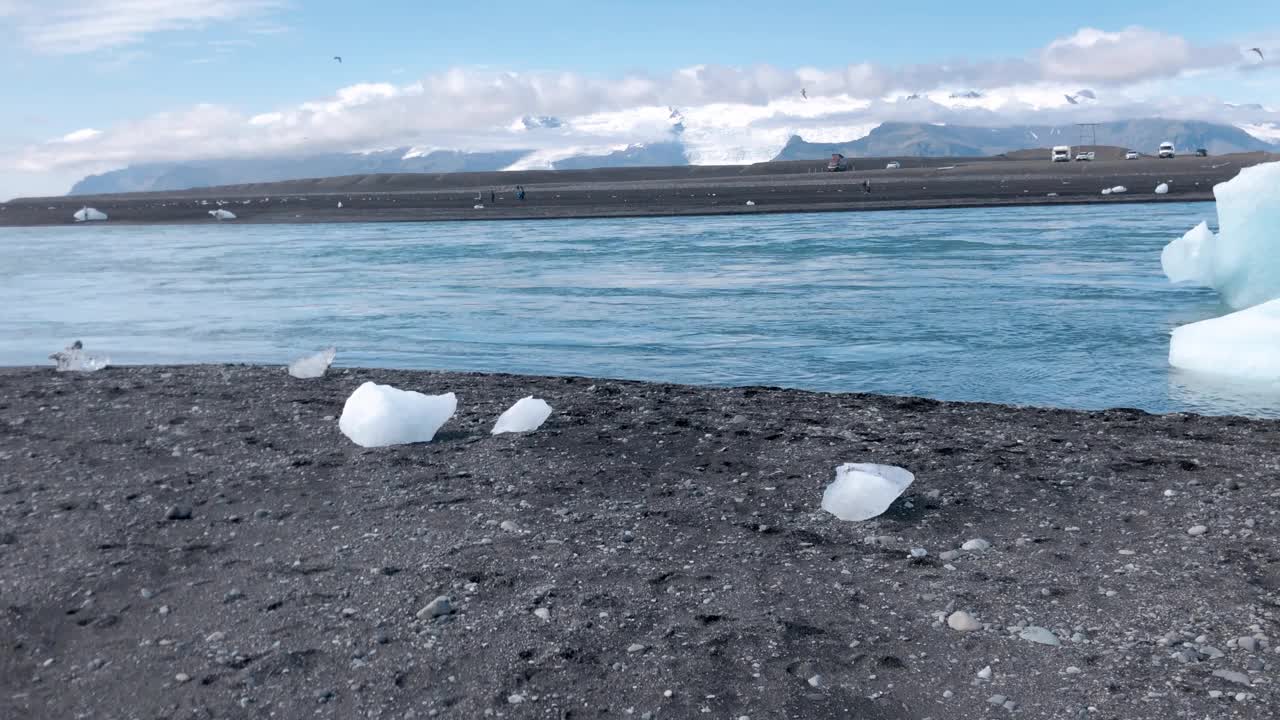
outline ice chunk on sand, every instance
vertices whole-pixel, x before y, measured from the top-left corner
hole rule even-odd
[[[1254,381],[1280,382],[1280,298],[1220,317],[1189,324],[1175,329],[1172,334],[1168,361],[1172,366],[1187,370]]]
[[[76,222],[103,221],[108,219],[106,214],[94,208],[84,207],[72,215]]]
[[[1209,262],[1211,247],[1215,239],[1206,222],[1201,222],[1178,239],[1166,245],[1161,254],[1162,270],[1171,282],[1190,282],[1198,285],[1209,286],[1212,280],[1212,274]]]
[[[1159,183],[1154,190],[1155,194],[1167,194],[1169,191],[1169,187],[1168,183]]]
[[[60,372],[74,371],[79,372],[93,372],[109,366],[109,358],[91,356],[84,352],[82,342],[78,340],[62,351],[55,352],[48,357],[56,362],[56,370]]]
[[[222,209],[209,211],[209,214],[217,220],[221,221],[226,220],[232,220],[236,219],[236,215],[229,211]]]
[[[456,410],[456,398],[453,393],[431,396],[416,392],[402,390],[389,386],[366,382],[354,391],[345,403],[338,427],[352,441],[363,447],[379,447],[400,444],[431,441],[438,430],[447,422]]]
[[[529,432],[538,429],[552,413],[552,407],[544,401],[530,396],[521,399],[499,417],[492,431],[493,435],[512,432]]]
[[[318,353],[300,358],[292,362],[288,367],[288,373],[295,378],[309,379],[322,377],[336,356],[336,348],[330,347]]]
[[[1127,192],[1127,187],[1122,185],[1118,185],[1111,188],[1110,190],[1112,194],[1122,194]]]
[[[1200,252],[1209,271],[1206,284],[1219,292],[1225,302],[1233,308],[1240,309],[1280,297],[1280,172],[1280,162],[1273,162],[1242,169],[1234,179],[1214,186],[1219,223],[1219,234],[1204,239]]]
[[[822,509],[845,521],[859,521],[873,518],[885,512],[890,506],[913,482],[914,474],[902,468],[888,465],[847,463],[837,468],[835,481],[826,488],[821,505]]]
[[[1110,195],[1113,189],[1109,188],[1104,188],[1101,192],[1102,195]]]

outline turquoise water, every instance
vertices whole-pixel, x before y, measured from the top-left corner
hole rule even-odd
[[[1276,398],[1171,371],[1166,365],[1169,330],[1225,311],[1211,291],[1169,286],[1159,270],[1162,245],[1214,213],[1211,203],[620,220],[303,225],[109,226],[0,230],[0,364],[43,364],[48,353],[77,338],[120,363],[235,361],[278,363],[330,344],[339,347],[339,364],[603,376],[703,384],[763,384],[823,390],[915,394],[937,398],[1087,408],[1118,406],[1258,415],[1280,413]]]

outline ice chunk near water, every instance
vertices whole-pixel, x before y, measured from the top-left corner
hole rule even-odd
[[[91,356],[84,352],[82,342],[78,340],[65,349],[51,354],[48,358],[55,361],[57,372],[93,372],[109,366],[109,358]]]
[[[222,209],[209,211],[209,214],[217,220],[221,221],[226,220],[232,220],[236,219],[236,215],[229,211]]]
[[[1127,187],[1122,185],[1117,185],[1110,189],[1112,194],[1122,194],[1127,192]]]
[[[1104,188],[1101,192],[1102,195],[1110,195],[1113,189],[1109,188]]]
[[[399,444],[430,441],[456,410],[456,396],[452,393],[430,396],[418,392],[401,390],[390,386],[365,382],[346,400],[338,427],[352,441],[363,447],[380,447]]]
[[[336,348],[330,347],[318,353],[300,358],[290,363],[288,367],[288,373],[295,378],[304,379],[310,379],[322,377],[336,356]]]
[[[106,221],[109,217],[104,213],[94,208],[88,207],[84,207],[72,215],[76,222]]]
[[[751,200],[747,200],[745,204],[747,206],[755,206],[755,202]]]
[[[837,468],[835,481],[826,488],[820,507],[843,521],[859,521],[874,518],[885,512],[890,506],[914,481],[914,474],[900,467],[876,464],[847,463]]]
[[[1207,374],[1233,377],[1253,381],[1280,382],[1280,298],[1220,317],[1189,324],[1175,329],[1172,334],[1168,362],[1174,367]]]
[[[513,432],[529,432],[538,429],[552,413],[552,407],[543,400],[530,396],[521,399],[499,417],[492,431],[494,435]]]
[[[1234,179],[1214,186],[1219,223],[1219,233],[1202,237],[1200,253],[1202,262],[1209,270],[1205,284],[1217,290],[1229,307],[1240,309],[1280,297],[1280,162],[1270,162],[1242,169]]]
[[[1172,283],[1187,282],[1208,287],[1212,285],[1212,269],[1210,263],[1211,247],[1215,240],[1214,234],[1209,230],[1206,222],[1201,222],[1178,239],[1166,245],[1161,254],[1161,262],[1162,270]]]
[[[1167,194],[1169,191],[1169,183],[1159,183],[1154,190],[1154,194]]]

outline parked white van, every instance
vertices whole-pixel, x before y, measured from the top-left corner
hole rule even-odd
[[[1175,158],[1175,152],[1174,143],[1165,141],[1159,145],[1158,158]]]
[[[1068,146],[1056,146],[1052,148],[1052,153],[1051,158],[1052,162],[1071,162],[1071,148]]]

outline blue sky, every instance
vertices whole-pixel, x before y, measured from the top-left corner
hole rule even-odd
[[[882,68],[939,72],[953,64],[1016,63],[1038,59],[1053,43],[1089,27],[1116,33],[1135,26],[1144,29],[1157,53],[1182,42],[1191,48],[1184,72],[1111,79],[1097,68],[1082,69],[1079,82],[1195,93],[1207,87],[1221,100],[1280,105],[1276,68],[1251,73],[1227,72],[1234,59],[1220,60],[1225,49],[1259,45],[1280,53],[1280,16],[1273,2],[1062,2],[789,2],[741,0],[734,2],[572,2],[565,0],[451,3],[387,1],[361,3],[291,0],[133,0],[127,5],[109,0],[0,0],[0,62],[7,68],[5,94],[10,110],[0,114],[0,160],[79,129],[94,128],[105,137],[143,119],[204,104],[247,117],[334,97],[340,88],[379,83],[401,86],[462,68],[474,72],[565,72],[606,84],[628,76],[660,77],[696,65],[833,70],[866,63]],[[63,174],[79,173],[85,163],[62,162]],[[136,159],[116,148],[113,163]],[[715,91],[703,89],[698,96],[717,101]]]

